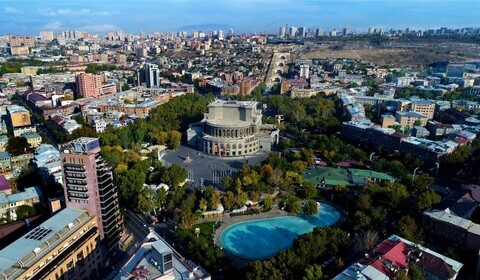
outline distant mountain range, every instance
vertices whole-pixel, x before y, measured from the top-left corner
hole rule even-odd
[[[230,28],[234,28],[235,31],[235,29],[232,25],[226,24],[203,24],[199,25],[188,25],[179,27],[174,30],[177,31],[189,31],[187,32],[194,31],[202,31],[206,32],[214,30],[223,30],[225,35]]]

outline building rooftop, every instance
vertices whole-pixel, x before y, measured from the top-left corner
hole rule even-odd
[[[30,266],[42,258],[53,246],[58,245],[70,235],[69,233],[77,229],[88,221],[89,217],[86,211],[66,208],[61,211],[14,242],[0,251],[0,273],[8,279],[13,279],[25,271]]]
[[[336,185],[343,185],[348,186],[352,185],[349,180],[348,173],[346,169],[326,167],[317,166],[308,169],[304,175],[304,180],[311,182],[315,184]]]
[[[425,211],[424,214],[425,215],[437,220],[441,221],[457,226],[477,235],[480,235],[480,224],[473,223],[473,222],[469,220],[456,215],[456,214],[452,213],[448,207],[447,209],[443,210],[437,210]]]
[[[11,187],[5,177],[6,176],[0,176],[0,192],[11,190]]]
[[[187,260],[180,255],[163,239],[156,232],[150,232],[146,237],[144,242],[123,267],[115,279],[134,279],[136,274],[143,277],[147,277],[151,279],[188,280],[207,280],[211,279],[210,274],[201,267],[188,260]],[[156,264],[161,263],[161,261],[155,259],[156,254],[151,253],[154,251],[161,253],[167,253],[172,252],[173,271],[162,272]]]
[[[386,173],[374,171],[370,170],[362,169],[349,168],[348,170],[351,175],[354,176],[360,176],[364,177],[377,179],[387,181],[394,181],[397,179],[396,178]]]
[[[25,108],[23,106],[15,105],[9,105],[8,107],[7,105],[7,110],[10,114],[17,113],[29,113],[29,111]]]
[[[0,193],[0,204],[4,204],[7,203],[9,204],[32,199],[41,197],[41,192],[38,186],[34,186],[36,187],[32,187],[26,188],[23,192],[19,192],[14,194],[7,195],[4,193]]]
[[[420,245],[395,235],[392,235],[381,243],[377,245],[374,249],[335,277],[332,279],[337,280],[386,280],[393,279],[395,272],[399,270],[408,269],[409,264],[414,264],[421,269],[436,279],[455,279],[459,271],[463,266],[463,264]]]
[[[40,134],[39,134],[35,132],[25,132],[27,133],[23,133],[21,136],[27,139],[34,139],[41,138]]]
[[[217,99],[209,104],[208,107],[222,107],[224,106],[237,107],[256,108],[258,102],[254,101],[233,101],[221,100]]]

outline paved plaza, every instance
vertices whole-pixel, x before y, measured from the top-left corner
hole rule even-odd
[[[203,181],[203,186],[212,185],[219,188],[220,179],[224,176],[233,176],[243,164],[247,163],[253,165],[261,164],[259,163],[268,157],[269,152],[265,152],[259,151],[257,154],[238,157],[222,157],[207,155],[197,150],[187,146],[182,145],[176,150],[169,150],[165,152],[161,158],[166,165],[168,166],[174,163],[184,167],[189,173],[188,177],[191,181],[191,186],[196,187],[201,186]]]

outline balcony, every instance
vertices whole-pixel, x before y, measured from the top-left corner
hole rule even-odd
[[[89,197],[87,196],[86,195],[88,191],[88,190],[72,189],[68,188],[70,189],[67,189],[67,191],[70,195],[71,192],[73,195],[82,195],[86,197]]]
[[[68,180],[80,180],[84,181],[88,178],[85,175],[81,176],[72,176],[73,172],[72,174],[67,174],[70,172],[66,171],[66,173],[67,173],[65,178]]]
[[[71,200],[75,200],[88,201],[89,199],[88,195],[87,197],[81,197],[73,195],[72,196],[69,192],[68,199]]]

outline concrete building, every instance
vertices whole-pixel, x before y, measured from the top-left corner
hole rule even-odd
[[[24,47],[31,48],[35,47],[35,37],[31,36],[21,36],[11,35],[9,38],[9,46],[12,47]]]
[[[392,115],[386,114],[382,114],[381,117],[381,127],[384,128],[388,128],[395,125],[395,117]]]
[[[476,224],[469,220],[461,217],[452,212],[449,208],[442,210],[435,210],[425,211],[423,214],[423,227],[430,237],[448,241],[460,246],[476,250],[480,249],[480,224]]]
[[[208,105],[209,112],[204,115],[204,119],[198,123],[192,124],[187,131],[187,138],[189,145],[196,146],[206,154],[220,156],[241,156],[256,153],[261,150],[266,151],[270,151],[272,145],[278,143],[279,131],[274,125],[268,125],[262,124],[262,116],[261,111],[257,109],[258,102],[252,101],[232,101],[216,100]]]
[[[53,41],[54,37],[54,35],[53,31],[40,31],[40,38],[42,42],[49,42]]]
[[[356,143],[364,143],[374,147],[382,146],[384,149],[393,151],[397,150],[401,153],[409,153],[423,160],[428,164],[433,164],[439,161],[441,157],[451,153],[459,146],[455,143],[449,140],[439,141],[433,141],[425,139],[408,136],[400,133],[396,133],[394,129],[388,128],[382,128],[376,127],[368,120],[364,120],[360,121],[343,122],[341,134],[346,139]]]
[[[412,127],[418,125],[417,123],[419,122],[421,126],[425,126],[427,124],[428,118],[424,115],[420,113],[412,112],[414,111],[405,112],[397,111],[395,115],[395,119],[399,124],[402,128],[408,127]]]
[[[147,88],[155,88],[159,87],[160,83],[160,79],[158,65],[155,64],[147,63],[144,68],[145,76],[145,80]]]
[[[87,98],[91,97],[95,98],[99,98],[101,94],[102,82],[101,76],[89,73],[81,73],[75,76],[77,91],[77,95],[80,97]]]
[[[30,147],[35,148],[39,146],[42,142],[42,137],[36,132],[28,132],[21,135],[21,136],[27,139],[27,141],[30,146]]]
[[[302,64],[301,66],[300,64],[300,78],[303,79],[308,79],[309,77],[309,66],[307,65]]]
[[[64,182],[65,201],[68,208],[87,210],[89,214],[96,217],[99,228],[100,239],[104,241],[107,251],[111,253],[118,248],[118,243],[120,236],[122,220],[120,214],[116,187],[113,182],[113,177],[111,169],[100,155],[100,147],[98,138],[92,138],[82,137],[67,143],[63,148],[60,155],[62,166]]]
[[[85,211],[69,209],[64,209],[52,217],[0,251],[0,274],[3,279],[46,279],[50,280],[59,279],[100,279],[100,272],[102,260],[98,246],[98,225],[95,217],[90,215]]]
[[[0,191],[0,216],[4,218],[10,216],[12,220],[17,220],[16,210],[21,206],[24,205],[32,206],[33,207],[40,203],[41,193],[40,189],[37,187],[30,187],[25,189],[23,192],[19,192],[14,194],[8,194]]]
[[[123,267],[119,274],[113,279],[118,280],[122,279],[126,280],[143,279],[172,280],[210,280],[211,276],[206,270],[187,259],[183,257],[160,236],[154,232],[150,232],[146,237],[144,242],[140,245],[135,253]]]
[[[12,56],[19,55],[29,55],[30,53],[30,51],[28,47],[23,47],[17,46],[19,47],[10,47],[10,53]]]
[[[21,106],[15,105],[11,105],[6,107],[7,115],[7,125],[8,127],[10,132],[12,133],[14,129],[18,128],[31,126],[31,122],[30,113],[27,109]]]
[[[407,271],[410,265],[416,266],[421,272],[424,278],[428,280],[454,280],[456,279],[463,264],[436,252],[430,249],[395,235],[393,235],[376,246],[372,251],[367,253],[353,264],[332,279],[335,280],[382,280],[395,279],[395,275],[398,271],[403,270]]]
[[[281,38],[285,38],[286,36],[286,27],[280,27],[279,32],[279,37]]]
[[[401,112],[411,111],[419,113],[424,115],[425,116],[429,119],[433,119],[435,111],[436,104],[434,102],[427,100],[416,100],[412,101],[408,100],[399,100],[397,104],[397,111],[403,111]]]

